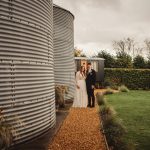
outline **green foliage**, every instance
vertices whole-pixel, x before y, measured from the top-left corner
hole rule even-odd
[[[150,57],[148,57],[148,60],[146,62],[146,68],[150,69]]]
[[[104,128],[107,141],[109,146],[115,150],[127,150],[127,143],[125,141],[124,136],[126,133],[125,127],[124,127],[122,123],[117,117],[113,116],[112,117],[108,117],[108,118],[104,120]]]
[[[124,85],[125,85],[130,89],[150,89],[150,69],[126,69],[114,68],[110,69],[106,68],[105,71],[105,80],[108,81],[113,84],[117,86]]]
[[[106,80],[102,83],[104,88],[106,88],[112,86],[113,82],[112,84],[111,80],[109,80],[109,77],[108,79],[104,79]]]
[[[143,57],[139,55],[134,58],[132,62],[132,58],[130,54],[125,51],[121,50],[116,53],[117,55],[115,56],[103,50],[104,51],[102,51],[97,54],[98,55],[93,57],[97,57],[104,58],[105,60],[104,62],[105,68],[134,68],[132,67],[137,68],[149,68],[150,70],[150,59],[149,57],[147,62],[144,58],[145,57]],[[83,51],[79,50],[81,52],[79,52],[80,54],[79,55],[84,57],[85,55],[81,53]]]
[[[129,90],[125,85],[121,85],[119,88],[119,91],[122,92],[129,92]]]
[[[133,60],[133,67],[136,68],[146,68],[146,63],[143,57],[139,55],[137,55]]]
[[[107,120],[105,119],[113,116],[116,114],[116,113],[114,109],[110,106],[108,106],[105,102],[105,105],[102,105],[100,108],[100,112],[103,120]]]
[[[105,51],[102,51],[98,53],[97,57],[104,58],[105,59],[104,64],[106,68],[114,68],[115,66],[115,60],[114,56],[110,54]]]
[[[108,146],[109,144],[110,149],[117,150],[134,150],[134,145],[132,143],[128,143],[126,139],[125,140],[126,130],[122,122],[118,117],[116,114],[116,113],[112,107],[107,104],[103,105],[101,105],[100,108],[100,112],[103,124],[103,126],[104,132],[107,140]]]
[[[106,79],[102,84],[103,88],[105,88],[109,89],[110,88],[114,90],[118,90],[118,86],[110,80],[108,79]]]
[[[116,58],[116,68],[131,68],[132,66],[132,57],[128,54],[126,52],[120,51],[122,52],[118,52]]]

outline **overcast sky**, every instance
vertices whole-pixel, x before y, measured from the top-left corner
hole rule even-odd
[[[113,40],[118,40],[122,39],[126,37],[131,37],[140,43],[146,38],[150,38],[150,0],[53,0],[54,3],[63,7],[69,10],[74,14],[75,18],[74,27],[75,33],[74,38],[75,36],[75,47],[83,49],[86,54],[91,53],[95,53],[100,50],[105,49],[109,51],[109,52],[113,52],[112,43]]]

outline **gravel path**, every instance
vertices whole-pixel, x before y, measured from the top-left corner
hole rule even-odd
[[[58,132],[54,138],[52,142],[49,146],[49,150],[106,150],[102,133],[100,131],[100,123],[98,114],[96,108],[71,108],[69,114],[65,120],[64,120],[63,124]]]

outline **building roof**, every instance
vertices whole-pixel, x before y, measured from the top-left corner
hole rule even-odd
[[[106,60],[104,58],[100,58],[96,57],[92,58],[84,57],[75,57],[75,60]]]

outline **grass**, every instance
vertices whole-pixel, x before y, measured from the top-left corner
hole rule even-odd
[[[112,105],[118,114],[119,117],[123,120],[123,124],[124,124],[127,130],[127,139],[134,142],[137,150],[149,150],[150,148],[150,91],[143,91],[140,90],[136,91],[131,91],[126,93],[122,92],[111,95],[107,95],[106,97],[109,104]]]

